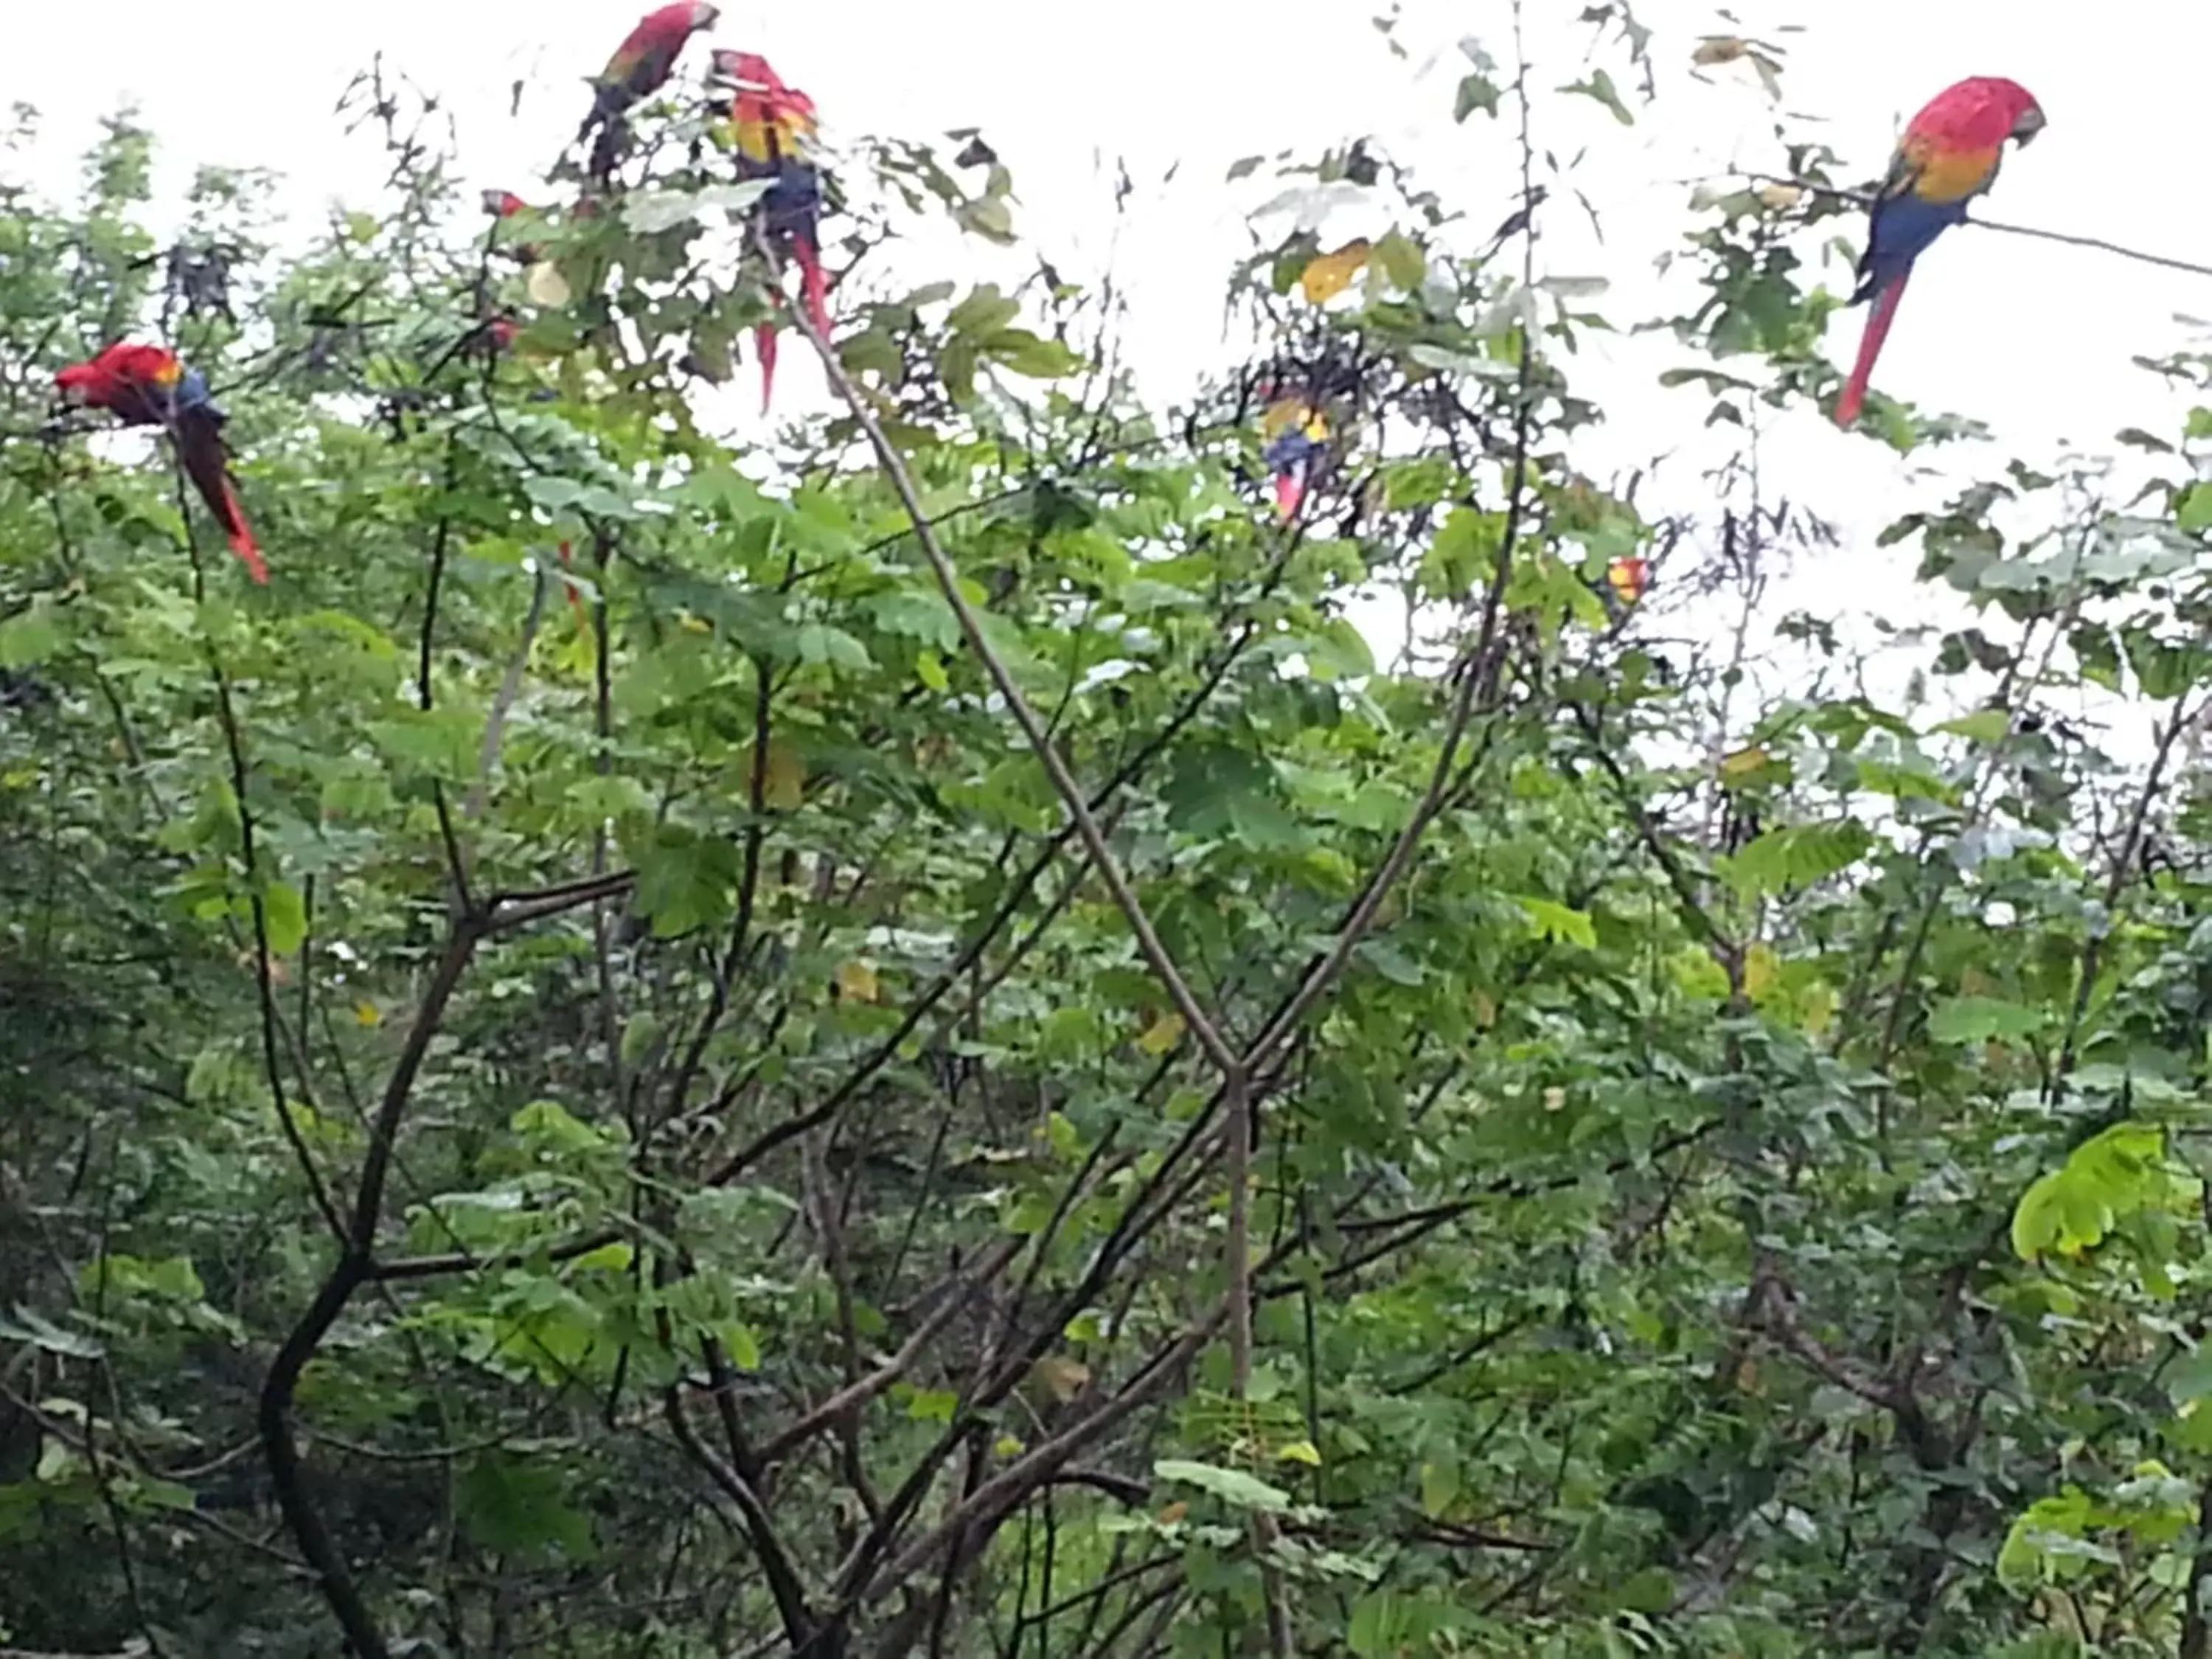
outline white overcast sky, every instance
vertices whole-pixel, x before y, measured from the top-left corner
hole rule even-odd
[[[1400,33],[1411,61],[1391,58],[1370,21],[1376,4],[1290,0],[1125,0],[1109,7],[972,0],[946,8],[878,0],[814,0],[769,9],[726,0],[718,42],[760,49],[822,106],[828,140],[864,131],[923,136],[979,125],[1015,173],[1020,231],[1073,276],[1103,256],[1112,161],[1124,157],[1141,188],[1113,258],[1133,308],[1129,357],[1157,396],[1182,394],[1194,367],[1223,361],[1220,271],[1249,246],[1240,217],[1275,190],[1265,178],[1224,185],[1232,160],[1371,133],[1486,228],[1512,206],[1505,129],[1448,118],[1463,34],[1508,56],[1508,10],[1501,0],[1407,0]],[[1617,287],[1597,307],[1624,325],[1656,305],[1650,267],[1689,222],[1689,180],[1742,163],[1771,167],[1771,107],[1747,76],[1688,79],[1687,55],[1701,33],[1745,33],[1787,46],[1784,110],[1848,158],[1844,177],[1876,175],[1902,119],[1942,85],[1966,74],[2010,75],[2036,92],[2051,123],[1982,206],[1988,217],[2076,232],[2212,264],[2212,225],[2185,188],[2202,137],[2202,66],[2212,58],[2212,8],[2178,0],[2103,0],[2094,12],[1993,0],[1748,0],[1729,15],[1705,0],[1639,0],[1665,75],[1660,105],[1628,131],[1584,100],[1546,100],[1537,139],[1564,155],[1590,146],[1575,176],[1604,215],[1601,248],[1572,209],[1551,211],[1545,261],[1556,274],[1607,273]],[[0,100],[34,102],[48,117],[34,170],[61,184],[99,115],[129,94],[162,143],[166,189],[201,162],[272,167],[288,178],[288,203],[311,215],[335,196],[364,202],[382,168],[369,141],[346,138],[331,107],[345,81],[375,52],[451,100],[471,183],[523,188],[574,128],[590,74],[644,8],[641,0],[538,0],[526,6],[422,0],[313,7],[291,0],[108,0],[77,6],[9,0]],[[2212,318],[2212,279],[2008,235],[1951,233],[1917,270],[1875,382],[1879,388],[1989,421],[2009,450],[2048,462],[2069,444],[2100,453],[2120,425],[2158,427],[2181,405],[2128,360],[2189,342],[2177,312]],[[1910,554],[1874,550],[1871,534],[1893,513],[1940,498],[1941,482],[1865,438],[1846,438],[1808,412],[1775,420],[1761,439],[1765,483],[1841,521],[1845,544],[1789,583],[1787,602],[1925,620],[1929,599],[1909,586]],[[1660,504],[1694,501],[1697,471],[1717,453],[1699,438],[1700,394],[1658,390],[1653,374],[1682,356],[1650,337],[1587,354],[1573,368],[1608,409],[1609,428],[1582,463],[1601,483],[1675,445]],[[1559,85],[1583,73],[1583,0],[1526,0],[1538,87]],[[1848,359],[1863,313],[1848,313],[1831,329],[1830,356]],[[804,354],[786,353],[793,404],[814,390]],[[529,82],[518,118],[507,108],[515,80]]]

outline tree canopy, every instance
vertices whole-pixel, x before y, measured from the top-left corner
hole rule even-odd
[[[681,82],[636,112],[619,178],[483,216],[417,95],[374,79],[360,97],[392,161],[389,198],[288,241],[257,174],[204,172],[174,247],[147,231],[152,136],[118,114],[66,203],[7,186],[0,250],[0,1644],[44,1654],[1109,1658],[1230,1655],[2211,1655],[2212,1352],[2203,1347],[2212,829],[2196,758],[2212,684],[2212,407],[2118,436],[2153,483],[2121,501],[2093,460],[2062,475],[2007,460],[1885,532],[1970,621],[1928,630],[1904,695],[1876,695],[1826,617],[1760,610],[1779,563],[1853,553],[1741,466],[1664,514],[1583,470],[1601,409],[1577,384],[1578,348],[1617,330],[1595,283],[1547,270],[1542,228],[1573,187],[1540,128],[1561,97],[1658,119],[1634,18],[1601,3],[1581,82],[1534,86],[1507,40],[1466,42],[1452,118],[1521,166],[1520,209],[1504,224],[1367,143],[1249,164],[1369,217],[1352,243],[1273,221],[1229,290],[1255,350],[1167,409],[1118,365],[1113,296],[1052,267],[1014,285],[892,276],[919,225],[1021,248],[1012,170],[978,135],[862,140],[836,158],[828,337],[791,301],[710,118]],[[1703,417],[1743,429],[1834,394],[1821,336],[1858,187],[1817,143],[1792,142],[1789,182],[1737,179],[1685,209],[1698,307],[1654,319]],[[272,580],[247,582],[158,437],[51,408],[56,371],[121,337],[165,340],[210,380]],[[761,324],[824,364],[833,407],[740,442],[702,413],[748,376]],[[1269,410],[1288,396],[1320,435],[1294,511],[1270,498]],[[1876,389],[1872,437],[1908,449],[1972,430]],[[1724,39],[1700,61],[1773,70],[1768,47]],[[2205,386],[2212,356],[2150,364],[2166,386]],[[1760,696],[1750,665],[1783,650],[1790,693]],[[2081,717],[2085,690],[2114,700],[2124,732]],[[1410,620],[1378,653],[1378,599]]]

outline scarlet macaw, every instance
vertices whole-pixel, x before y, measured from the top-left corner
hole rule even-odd
[[[765,240],[788,256],[800,270],[803,301],[816,328],[826,337],[830,325],[826,301],[826,279],[818,252],[823,193],[820,174],[807,156],[817,125],[815,106],[808,94],[787,85],[760,54],[719,50],[713,57],[714,74],[734,84],[731,114],[740,179],[774,180],[757,207],[757,223]],[[763,413],[769,407],[776,357],[776,327],[770,322],[756,328],[756,349],[762,365]]]
[[[1650,562],[1646,559],[1637,556],[1622,556],[1609,561],[1605,574],[1605,580],[1613,594],[1625,608],[1638,604],[1649,590],[1650,580]]]
[[[1297,394],[1277,397],[1272,386],[1262,390],[1262,395],[1274,398],[1262,415],[1261,433],[1267,441],[1261,459],[1273,472],[1274,494],[1279,520],[1286,521],[1295,514],[1328,442],[1330,429],[1322,412]]]
[[[2025,145],[2045,125],[2045,117],[2033,95],[2014,81],[1996,77],[1972,77],[1954,84],[1934,98],[1909,122],[1872,207],[1869,245],[1858,268],[1859,283],[1850,302],[1874,301],[1854,367],[1838,402],[1833,416],[1839,426],[1851,425],[1860,413],[1870,374],[1886,338],[1913,264],[1946,228],[1966,221],[1969,201],[1989,188],[1997,174],[2006,138]]]
[[[240,507],[220,431],[228,416],[215,403],[203,375],[185,368],[173,351],[157,346],[118,343],[107,347],[90,361],[64,368],[56,376],[57,389],[67,402],[110,411],[125,426],[161,425],[168,432],[185,471],[256,583],[267,583],[268,570]]]
[[[599,75],[593,78],[594,104],[579,130],[575,142],[581,143],[599,128],[599,137],[592,153],[591,171],[601,179],[612,171],[622,132],[620,118],[630,107],[665,84],[690,34],[715,26],[720,9],[708,0],[675,0],[647,14],[624,40]]]

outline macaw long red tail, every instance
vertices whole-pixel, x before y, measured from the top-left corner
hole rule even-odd
[[[1855,364],[1835,407],[1834,420],[1838,426],[1850,427],[1860,414],[1870,377],[1892,324],[1909,276],[1909,269],[1875,297],[1864,329]]]
[[[793,259],[799,268],[802,279],[802,294],[810,319],[826,340],[831,329],[826,303],[826,276],[811,236],[799,234],[792,238]]]
[[[229,473],[218,431],[210,422],[187,415],[178,421],[173,429],[179,458],[186,473],[225,534],[232,551],[245,563],[254,582],[267,584],[268,570],[244,514]]]
[[[756,352],[760,364],[762,380],[762,409],[764,415],[770,407],[778,351],[776,326],[771,323],[763,323],[755,329]]]

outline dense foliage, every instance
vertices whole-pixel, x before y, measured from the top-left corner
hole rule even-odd
[[[1060,280],[897,291],[865,252],[933,215],[1006,245],[1011,179],[988,150],[872,142],[844,159],[833,416],[735,447],[694,411],[774,314],[725,161],[680,98],[647,117],[621,195],[486,236],[401,95],[372,88],[395,196],[294,253],[269,240],[259,179],[208,174],[177,251],[145,233],[149,136],[113,122],[76,202],[0,207],[0,1642],[70,1652],[868,1656],[2175,1654],[2206,1659],[2212,1357],[2201,1345],[2212,828],[2190,763],[2209,692],[2211,408],[2129,442],[2164,478],[2130,504],[2015,464],[1896,526],[1974,622],[1935,638],[1906,698],[1865,692],[1823,618],[1784,623],[1804,694],[1753,706],[1759,597],[1774,562],[1822,532],[1729,471],[1698,514],[1651,520],[1577,470],[1595,408],[1571,377],[1595,296],[1543,267],[1544,94],[1470,41],[1456,118],[1525,163],[1523,210],[1497,233],[1363,145],[1281,167],[1373,221],[1349,253],[1295,229],[1235,278],[1263,350],[1170,416],[1114,371],[1103,300]],[[1682,398],[1744,427],[1832,391],[1808,252],[1852,209],[1804,146],[1796,188],[1707,192],[1689,229],[1708,302],[1674,326]],[[48,413],[54,370],[127,331],[171,338],[216,382],[274,582],[251,589],[153,441]],[[1277,521],[1260,457],[1261,380],[1310,386],[1330,410],[1330,456],[1296,518]],[[1646,39],[1597,5],[1598,70],[1573,89],[1630,119]],[[1405,599],[1415,638],[1386,666],[1347,612],[1378,593]],[[2085,685],[2124,695],[2114,753],[2076,717]],[[1876,398],[1900,447],[1961,429]],[[1607,568],[1641,556],[1660,584],[1624,605]]]

